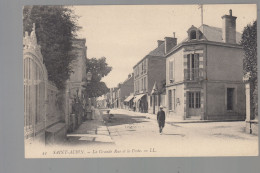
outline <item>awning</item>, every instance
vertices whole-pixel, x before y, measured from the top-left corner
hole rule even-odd
[[[139,94],[141,95],[136,95],[134,99],[134,102],[136,102],[142,98],[145,94]]]
[[[132,95],[128,96],[124,101],[124,102],[128,102],[135,97]]]
[[[158,89],[156,81],[155,82],[151,92],[151,95],[154,95],[158,94]]]

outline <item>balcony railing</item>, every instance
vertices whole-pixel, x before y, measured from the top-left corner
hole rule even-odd
[[[203,70],[201,69],[187,69],[189,70],[184,73],[184,77],[185,81],[186,81],[202,80],[203,78]]]

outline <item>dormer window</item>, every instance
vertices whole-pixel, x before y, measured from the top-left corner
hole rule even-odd
[[[192,30],[191,32],[190,30],[190,40],[196,39],[196,30]]]
[[[203,39],[203,33],[197,28],[192,25],[188,30],[187,32],[188,34],[188,39],[191,40],[198,40]]]

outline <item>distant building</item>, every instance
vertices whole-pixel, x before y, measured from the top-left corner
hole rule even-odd
[[[223,28],[219,28],[203,25],[198,28],[191,26],[187,31],[187,38],[171,49],[166,55],[166,76],[167,110],[168,115],[175,118],[186,119],[220,120],[228,119],[237,120],[245,120],[245,90],[242,79],[243,77],[243,52],[242,48],[239,44],[242,35],[236,31],[236,17],[232,16],[232,12],[230,9],[230,14],[222,17]]]
[[[113,108],[118,108],[118,88],[116,87],[112,88],[110,88],[110,107]]]
[[[127,79],[121,84],[120,85],[119,89],[120,87],[119,97],[118,95],[119,100],[120,108],[126,108],[126,104],[127,105],[129,106],[129,102],[131,106],[131,101],[132,99],[128,100],[130,101],[125,101],[127,97],[128,98],[130,94],[134,92],[134,86],[133,73],[131,74],[129,74]]]
[[[158,91],[162,91],[166,76],[165,77],[166,69],[166,63],[165,54],[172,48],[176,45],[176,39],[174,35],[174,38],[170,37],[165,37],[165,41],[158,40],[158,46],[152,51],[142,59],[133,67],[134,73],[134,102],[136,110],[140,112],[145,112],[156,113],[157,110],[162,101],[163,103],[165,98],[161,96],[160,92],[152,93],[152,90],[155,84],[155,82],[158,87]]]

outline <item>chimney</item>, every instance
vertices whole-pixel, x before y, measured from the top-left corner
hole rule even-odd
[[[229,13],[229,15],[226,15],[222,16],[222,37],[224,42],[226,43],[230,43],[235,44],[236,42],[236,18],[238,17],[232,16],[232,11],[230,8]]]
[[[158,40],[157,43],[158,43],[158,47],[165,42],[162,40]]]
[[[131,78],[131,74],[128,74],[128,79]]]
[[[177,38],[175,38],[175,31],[173,34],[173,37],[165,37],[165,54],[167,54],[171,49],[177,45]]]

